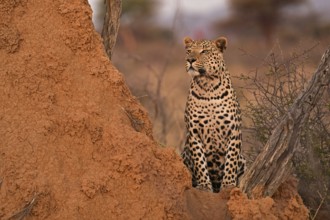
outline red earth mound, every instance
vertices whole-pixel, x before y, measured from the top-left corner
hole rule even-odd
[[[126,85],[122,75],[114,68],[104,52],[101,38],[94,30],[91,20],[91,10],[86,0],[34,0],[3,0],[0,4],[0,93],[0,219],[75,219],[244,219],[264,219],[269,216],[284,219],[293,219],[292,215],[307,219],[305,209],[299,196],[292,186],[286,194],[284,189],[273,199],[249,200],[238,189],[218,194],[202,192],[190,188],[190,177],[180,158],[173,148],[162,148],[153,140],[151,124],[146,112],[132,95]],[[280,211],[283,215],[275,214]]]

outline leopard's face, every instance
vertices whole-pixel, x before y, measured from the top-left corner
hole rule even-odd
[[[187,36],[184,40],[186,51],[186,69],[187,73],[193,77],[213,76],[217,75],[224,71],[222,68],[223,66],[223,52],[226,48],[227,42],[226,38],[222,37],[219,38],[214,41],[206,40],[199,40],[195,41],[188,37]]]

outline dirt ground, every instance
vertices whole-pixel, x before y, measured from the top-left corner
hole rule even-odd
[[[238,189],[215,194],[195,190],[190,187],[190,176],[174,148],[160,146],[152,137],[152,127],[147,113],[129,90],[122,75],[111,63],[104,52],[101,38],[94,30],[91,20],[91,10],[86,0],[45,0],[3,0],[0,4],[0,94],[0,219],[193,219],[308,219],[308,212],[296,190],[296,180],[291,180],[284,184],[274,198],[266,198],[250,200]]]

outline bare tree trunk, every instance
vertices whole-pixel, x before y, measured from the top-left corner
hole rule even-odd
[[[248,196],[253,198],[258,197],[272,196],[278,188],[280,184],[286,180],[291,171],[292,165],[291,159],[295,151],[299,146],[299,142],[301,129],[308,118],[310,113],[314,107],[321,98],[324,91],[330,83],[330,46],[324,54],[318,68],[304,91],[300,94],[291,107],[288,112],[283,118],[277,127],[273,130],[271,135],[263,150],[257,157],[253,164],[242,178],[240,182],[240,186],[244,192],[248,193]]]
[[[113,53],[113,49],[115,45],[117,37],[119,27],[120,23],[119,19],[121,14],[122,5],[122,1],[120,0],[105,0],[106,7],[106,11],[102,33],[102,36],[107,55],[111,60],[111,57]]]

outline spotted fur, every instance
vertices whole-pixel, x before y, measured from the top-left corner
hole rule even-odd
[[[245,160],[241,153],[241,143],[242,137],[240,129],[241,125],[241,121],[239,105],[234,91],[232,87],[231,79],[223,58],[223,53],[227,45],[227,38],[221,37],[214,41],[206,40],[199,40],[195,41],[187,36],[184,40],[186,51],[186,70],[192,77],[191,84],[185,110],[185,120],[187,131],[186,141],[182,156],[184,162],[192,174],[192,183],[194,187],[204,190],[219,192],[221,187],[232,186],[237,186],[238,182],[238,177],[244,173],[245,167]]]

